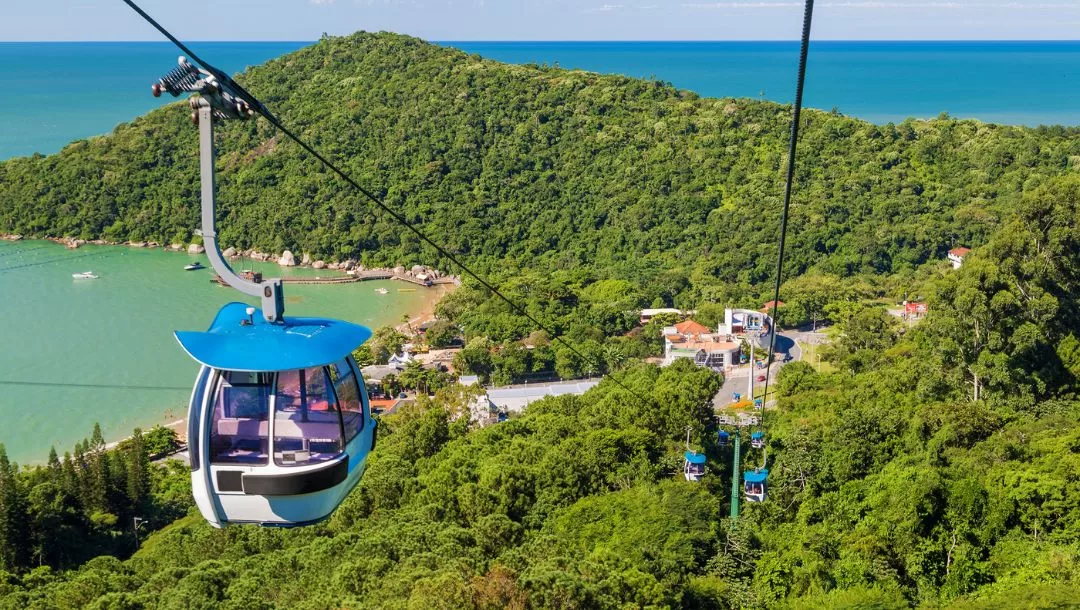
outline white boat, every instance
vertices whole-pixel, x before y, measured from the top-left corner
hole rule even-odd
[[[377,288],[376,287],[375,292],[381,295],[384,295],[389,293],[388,289],[384,288]]]
[[[205,268],[199,261],[192,263],[185,266],[183,270],[189,271],[196,270],[200,270]]]
[[[98,279],[99,276],[94,274],[90,270],[85,272],[77,273],[72,274],[73,279]]]

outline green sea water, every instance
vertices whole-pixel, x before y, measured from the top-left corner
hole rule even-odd
[[[0,242],[0,439],[13,459],[23,463],[43,461],[51,444],[61,453],[90,432],[95,421],[100,423],[108,441],[126,437],[134,427],[170,423],[184,416],[197,366],[182,350],[172,335],[173,330],[203,330],[221,306],[234,300],[257,304],[234,290],[213,283],[210,270],[185,272],[183,266],[198,259],[208,266],[205,256],[117,246],[86,246],[73,250],[45,241]],[[374,327],[401,322],[402,314],[419,312],[438,294],[437,289],[426,289],[391,281],[372,281],[335,285],[286,285],[286,314],[334,317]],[[266,277],[332,275],[337,272],[304,268],[282,269],[273,263],[241,262],[235,266],[263,272]],[[91,270],[99,280],[74,280],[71,274]],[[379,295],[375,288],[387,288],[389,294]]]

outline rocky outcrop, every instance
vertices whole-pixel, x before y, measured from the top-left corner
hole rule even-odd
[[[327,266],[325,262],[321,260],[317,260],[312,263],[312,267],[315,269],[325,269]]]
[[[237,251],[234,247],[229,247],[223,252],[223,256],[227,258],[237,258]]]
[[[187,253],[192,254],[199,254],[204,253],[205,249],[202,245],[196,244],[190,244],[187,248]]]
[[[304,266],[311,265],[312,261],[310,255],[306,253],[302,254],[302,259],[300,264]]]
[[[277,261],[279,266],[296,266],[296,261],[295,257],[291,251],[285,250]]]

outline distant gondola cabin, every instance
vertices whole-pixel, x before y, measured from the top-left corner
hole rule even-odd
[[[718,433],[718,437],[717,441],[719,446],[723,447],[727,446],[730,440],[730,435],[727,431],[721,430]]]
[[[767,496],[767,483],[768,469],[758,469],[745,472],[744,477],[744,492],[746,500],[750,502],[763,502]]]
[[[763,449],[765,446],[765,436],[763,432],[758,431],[751,434],[751,446],[756,449]]]
[[[698,482],[705,473],[706,455],[692,451],[686,451],[684,455],[684,474],[687,481],[694,482]]]

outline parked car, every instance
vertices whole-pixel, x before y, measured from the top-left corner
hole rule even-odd
[[[764,375],[758,375],[756,379],[757,382],[765,382],[766,380],[766,376]]]

